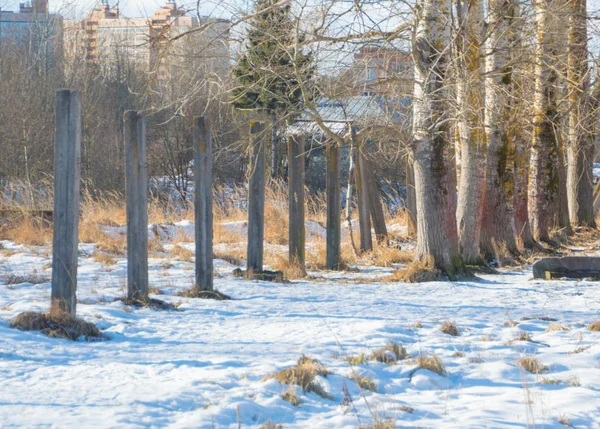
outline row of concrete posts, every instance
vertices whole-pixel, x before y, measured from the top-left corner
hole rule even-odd
[[[80,168],[82,131],[82,101],[79,91],[59,90],[56,99],[54,201],[54,226],[52,272],[52,307],[76,315],[76,302],[78,251],[78,229],[80,190]],[[146,117],[135,110],[124,113],[124,129],[126,181],[127,255],[127,299],[142,300],[148,297],[148,213],[147,208],[148,186],[146,151]],[[203,117],[194,119],[195,183],[195,287],[201,290],[213,291],[213,224],[212,201],[212,138],[209,124]],[[251,158],[248,191],[248,227],[247,270],[261,273],[263,266],[265,188],[265,162],[264,123],[251,122]],[[288,138],[289,171],[289,259],[303,267],[305,263],[304,189],[304,135],[295,135]],[[327,148],[327,249],[326,264],[328,269],[340,269],[340,147],[330,144]]]

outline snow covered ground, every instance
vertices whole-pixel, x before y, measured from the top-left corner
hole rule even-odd
[[[93,322],[110,337],[109,341],[92,342],[51,339],[39,333],[13,330],[8,325],[21,311],[47,309],[50,295],[50,250],[1,242],[4,249],[0,261],[0,427],[113,428],[258,428],[267,420],[292,428],[352,429],[373,423],[373,416],[393,419],[398,427],[425,428],[511,428],[522,427],[565,428],[557,421],[564,416],[577,428],[600,428],[600,332],[587,331],[586,325],[600,318],[600,282],[530,281],[530,271],[485,275],[479,282],[408,284],[364,282],[388,271],[371,267],[359,273],[310,273],[318,279],[282,284],[247,281],[232,277],[233,265],[216,259],[216,288],[235,299],[225,302],[176,297],[173,293],[192,286],[193,263],[163,258],[150,259],[150,284],[165,293],[157,298],[180,305],[179,311],[166,312],[128,307],[116,299],[124,294],[125,259],[118,259],[115,266],[104,266],[91,258],[95,245],[81,245],[78,293],[78,315]],[[262,381],[264,376],[290,366],[303,354],[317,359],[333,373],[319,381],[332,400],[296,389],[303,403],[294,407],[279,396],[288,388],[275,380]],[[361,391],[349,377],[354,371],[343,357],[371,352],[391,341],[403,344],[412,358],[390,365],[374,361],[354,366],[355,372],[369,377],[377,384],[377,392]],[[416,367],[412,359],[422,353],[436,353],[447,368],[447,377]],[[550,369],[540,376],[527,373],[517,365],[518,358],[533,356]],[[567,331],[544,332],[552,322],[521,317],[548,316],[571,328]],[[438,329],[445,320],[456,321],[462,335],[453,338]],[[30,275],[41,284],[22,283],[15,277]],[[533,341],[510,341],[526,330]],[[346,389],[353,401],[343,405]],[[508,320],[518,321],[517,327],[504,326]],[[403,405],[414,409],[413,413],[403,411]]]

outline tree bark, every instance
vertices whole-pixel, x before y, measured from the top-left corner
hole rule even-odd
[[[450,161],[453,157],[448,154],[454,150],[450,140],[447,117],[449,91],[445,81],[448,65],[448,50],[450,42],[449,20],[450,16],[449,4],[440,0],[418,0],[417,5],[420,12],[416,17],[412,48],[415,61],[415,80],[413,110],[413,139],[411,149],[414,159],[418,238],[416,259],[423,263],[430,264],[452,277],[463,268],[455,233],[456,229],[456,215],[449,207],[449,199],[453,199],[457,191],[452,186],[452,171]],[[449,223],[454,225],[454,231],[449,227]]]
[[[373,247],[371,230],[370,209],[370,201],[367,172],[367,161],[364,157],[361,147],[357,147],[356,154],[355,176],[355,180],[357,191],[357,201],[359,218],[360,240],[360,253],[371,251]]]
[[[479,248],[480,240],[481,219],[483,211],[483,200],[485,188],[485,155],[486,149],[483,125],[484,110],[482,72],[480,57],[481,44],[479,39],[483,22],[483,11],[482,0],[460,1],[456,4],[459,27],[456,37],[456,63],[458,67],[457,95],[458,113],[458,131],[461,152],[460,161],[461,165],[457,209],[457,220],[460,251],[465,264],[478,264],[482,262]]]
[[[557,119],[557,106],[556,85],[558,76],[556,70],[552,65],[557,53],[555,45],[556,25],[555,8],[557,0],[536,0],[535,5],[537,16],[536,30],[537,34],[536,45],[535,84],[532,143],[530,161],[528,190],[529,204],[529,218],[533,236],[536,240],[549,241],[549,234],[556,211],[559,192],[558,149],[558,139],[554,129]]]
[[[379,188],[377,185],[377,180],[374,172],[373,165],[371,161],[363,157],[365,169],[365,178],[367,182],[369,205],[369,210],[371,215],[371,219],[378,244],[386,243],[388,236],[382,202],[380,196]]]
[[[573,225],[595,227],[595,213],[593,207],[593,174],[592,170],[593,156],[593,138],[590,96],[590,78],[588,64],[587,29],[586,15],[587,9],[585,0],[570,0],[569,4],[570,8],[568,44],[568,71],[567,75],[569,84],[569,143],[567,147],[567,183],[570,220]]]
[[[495,255],[497,246],[506,246],[507,250],[514,255],[518,254],[515,230],[513,204],[514,192],[514,139],[512,134],[510,117],[513,106],[512,99],[514,94],[511,58],[512,48],[511,43],[514,39],[509,34],[515,30],[510,27],[515,18],[514,4],[509,1],[503,0],[488,0],[488,37],[486,46],[485,111],[485,126],[488,144],[486,184],[480,241],[481,250],[486,259],[492,259]]]
[[[407,231],[408,237],[416,238],[417,230],[416,200],[414,179],[413,157],[409,152],[406,156],[406,202],[407,224]]]
[[[278,168],[279,164],[278,160],[277,141],[277,117],[274,112],[271,116],[271,140],[272,148],[271,146],[272,155],[271,174],[274,179],[278,177],[279,173]]]

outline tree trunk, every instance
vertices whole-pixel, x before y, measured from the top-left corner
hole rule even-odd
[[[275,112],[271,116],[271,131],[272,157],[271,162],[272,160],[271,170],[272,178],[277,178],[279,174],[278,169],[279,163],[277,147],[277,118]]]
[[[514,176],[514,140],[512,134],[510,117],[513,106],[510,98],[513,93],[513,81],[511,61],[512,50],[510,32],[515,30],[510,27],[515,17],[513,4],[504,0],[488,0],[488,25],[489,31],[486,48],[485,109],[485,123],[488,145],[486,183],[480,242],[481,251],[488,260],[495,257],[497,246],[505,246],[511,254],[519,254],[516,243],[513,204]]]
[[[448,66],[448,49],[450,42],[449,20],[450,16],[449,4],[440,0],[418,0],[417,5],[421,13],[416,16],[412,49],[415,60],[415,83],[413,107],[413,139],[411,146],[414,162],[417,209],[417,261],[432,265],[452,277],[463,267],[455,234],[448,225],[448,219],[456,231],[456,213],[449,209],[449,199],[455,195],[456,190],[452,188],[452,171],[449,160],[454,158],[448,154],[454,150],[450,141],[447,112],[449,107],[448,99],[449,93],[445,80]]]
[[[569,19],[568,54],[569,110],[569,143],[567,149],[567,183],[569,202],[569,211],[571,223],[575,225],[595,227],[595,213],[593,209],[593,174],[592,170],[593,156],[593,135],[590,111],[590,78],[588,66],[588,52],[587,43],[586,0],[571,0],[569,4],[571,8]]]
[[[558,139],[554,129],[557,118],[557,101],[556,92],[557,74],[556,69],[551,65],[556,57],[555,38],[556,23],[555,13],[556,0],[538,0],[535,4],[537,15],[536,29],[537,33],[536,46],[535,82],[533,125],[533,132],[530,162],[528,190],[529,202],[529,217],[533,235],[536,240],[549,241],[549,234],[556,211],[559,192],[558,149]]]
[[[457,12],[459,27],[456,37],[456,63],[458,67],[457,95],[458,113],[458,130],[461,154],[460,159],[461,167],[457,208],[459,247],[464,262],[468,264],[481,264],[479,243],[485,186],[485,142],[483,126],[483,84],[481,80],[482,70],[480,62],[480,35],[483,22],[483,13],[482,0],[459,0],[457,4]]]
[[[416,198],[415,192],[413,160],[412,156],[409,152],[406,157],[406,201],[405,205],[407,216],[407,233],[409,238],[416,238],[417,231]]]

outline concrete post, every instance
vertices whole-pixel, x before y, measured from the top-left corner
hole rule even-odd
[[[304,201],[305,156],[304,151],[305,139],[304,135],[293,135],[288,138],[288,179],[289,201],[289,258],[290,262],[297,262],[301,267],[305,267],[305,232]]]
[[[361,147],[357,147],[356,154],[355,178],[358,198],[358,207],[360,231],[360,251],[363,252],[371,251],[373,247],[371,229],[368,179],[366,175],[366,161],[361,151]]]
[[[148,189],[146,151],[146,121],[145,116],[135,111],[125,111],[124,116],[124,134],[126,158],[126,210],[127,232],[127,295],[128,299],[142,300],[147,298],[148,294],[148,224],[147,203]]]
[[[195,287],[202,290],[213,291],[213,224],[212,201],[212,145],[210,125],[203,117],[196,117],[194,121],[194,144],[195,156],[194,160],[195,170],[195,266]]]
[[[248,271],[261,272],[263,268],[264,213],[265,191],[265,150],[263,138],[264,124],[259,122],[252,121],[250,125],[251,152],[250,167],[250,173],[248,189],[248,230],[247,253],[247,267]]]
[[[58,90],[56,98],[55,144],[54,195],[54,208],[51,310],[65,311],[76,317],[76,300],[78,256],[78,231],[80,184],[80,168],[82,129],[82,109],[81,96],[78,91]]]
[[[340,146],[333,142],[329,142],[326,147],[326,158],[327,162],[326,179],[327,217],[326,232],[326,268],[332,270],[338,270],[340,267],[341,253],[341,230],[340,209],[341,211],[340,197],[341,153]]]

